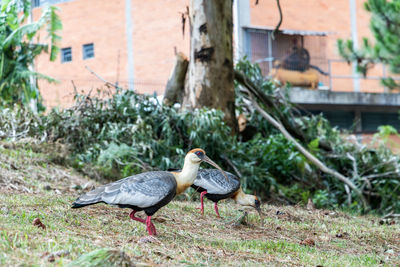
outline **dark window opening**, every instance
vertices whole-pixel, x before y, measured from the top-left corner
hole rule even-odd
[[[375,132],[377,131],[379,126],[386,125],[390,125],[397,129],[398,130],[400,130],[400,124],[399,115],[398,113],[368,112],[362,112],[361,115],[361,120],[363,132]]]
[[[72,48],[70,47],[66,48],[62,48],[61,51],[61,61],[62,63],[71,62],[72,60]]]
[[[83,59],[87,59],[94,58],[94,44],[92,43],[88,44],[83,45]]]
[[[307,111],[313,115],[317,115],[322,113],[323,117],[327,119],[330,123],[332,127],[338,127],[338,129],[345,130],[350,130],[355,127],[354,126],[355,112],[349,111],[325,111],[317,110],[319,111],[313,110]]]

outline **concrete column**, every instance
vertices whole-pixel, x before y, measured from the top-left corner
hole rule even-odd
[[[245,34],[244,26],[250,26],[250,5],[249,0],[234,0],[233,16],[234,24],[234,41],[235,45],[234,49],[235,49],[234,61],[236,62],[245,55],[246,51],[245,50],[246,45]]]
[[[349,0],[350,10],[351,28],[351,32],[353,44],[353,49],[358,49],[358,42],[357,23],[356,4],[356,0]],[[359,92],[360,90],[360,86],[359,73],[357,73],[356,66],[356,62],[352,62],[352,70],[354,78],[353,79],[353,88],[355,92]]]
[[[133,43],[133,29],[132,14],[131,1],[133,0],[125,0],[125,4],[126,28],[127,49],[128,63],[127,69],[128,69],[127,78],[128,76],[128,86],[129,90],[134,90],[134,64]]]

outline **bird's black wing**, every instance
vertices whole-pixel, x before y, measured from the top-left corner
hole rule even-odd
[[[227,180],[219,170],[215,169],[200,169],[194,182],[194,185],[202,188],[207,190],[207,193],[212,194],[216,194],[221,195],[228,194],[234,192],[238,190],[240,186],[240,182],[239,178],[229,172],[225,172],[229,179]]]

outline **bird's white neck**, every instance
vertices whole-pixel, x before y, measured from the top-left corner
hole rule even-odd
[[[185,159],[184,165],[180,173],[174,173],[177,183],[177,194],[179,194],[186,190],[186,189],[192,185],[197,176],[198,171],[200,163],[195,163],[191,161],[187,156]]]

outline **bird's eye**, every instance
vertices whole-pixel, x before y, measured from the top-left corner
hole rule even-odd
[[[198,151],[194,153],[196,154],[196,155],[200,157],[203,156],[203,152],[199,151]]]

